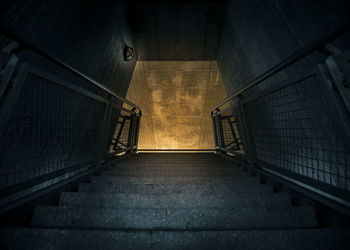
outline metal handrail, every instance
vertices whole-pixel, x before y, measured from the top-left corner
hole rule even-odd
[[[285,185],[343,213],[350,214],[349,209],[348,190],[340,185],[341,180],[337,179],[335,186],[320,178],[313,175],[302,173],[294,168],[280,164],[283,160],[292,164],[307,167],[319,176],[319,172],[326,171],[313,165],[315,161],[332,163],[333,159],[321,158],[315,155],[307,156],[294,152],[294,148],[306,150],[314,147],[315,143],[319,143],[319,136],[311,136],[301,131],[306,128],[313,130],[313,126],[305,126],[305,120],[313,117],[303,115],[297,118],[300,123],[293,123],[292,128],[298,132],[282,133],[290,128],[289,117],[293,117],[292,112],[299,112],[303,104],[311,116],[315,111],[307,108],[312,106],[300,101],[304,96],[299,96],[299,87],[295,88],[296,98],[292,97],[288,101],[298,102],[298,108],[284,109],[284,105],[292,106],[294,102],[278,102],[279,110],[275,113],[269,109],[260,115],[254,116],[260,112],[259,103],[247,106],[255,100],[296,84],[303,85],[304,81],[315,77],[310,93],[319,83],[321,96],[331,98],[328,104],[333,106],[326,112],[338,109],[337,103],[344,97],[332,97],[333,93],[327,92],[331,89],[328,80],[334,78],[331,74],[329,77],[322,76],[321,66],[323,66],[328,74],[328,69],[325,64],[329,58],[343,57],[346,52],[340,51],[329,43],[350,31],[350,22],[333,32],[303,47],[298,51],[278,63],[232,95],[222,101],[211,110],[216,151],[225,157],[241,161],[245,160],[245,164],[251,166],[253,171]],[[319,61],[317,66],[310,71],[278,83],[250,96],[241,94],[288,67],[308,56],[315,51],[323,52],[325,61]],[[237,150],[228,148],[234,141],[230,138],[235,135],[234,131],[224,134],[223,122],[226,114],[229,110],[239,125],[238,135],[241,137],[244,148],[244,154],[240,155]],[[337,110],[334,118],[339,119],[333,123],[341,122],[344,124],[338,129],[348,125],[348,113],[342,114],[343,110]],[[256,121],[264,117],[273,125],[268,127],[268,133],[273,129],[283,131],[269,134],[262,132],[266,128]],[[334,166],[339,174],[341,168],[347,171],[347,165],[341,165],[337,160]],[[295,141],[306,136],[313,139],[310,143]],[[275,146],[284,143],[288,147],[275,150]],[[321,149],[322,153],[332,152],[332,149]],[[285,116],[278,116],[281,114],[291,111],[290,115]],[[268,137],[276,137],[276,141],[270,141]],[[305,157],[312,161],[311,166],[309,161],[304,163]],[[294,156],[293,160],[289,159],[287,154]],[[266,144],[260,143],[268,138]],[[285,143],[284,138],[292,142]],[[282,93],[278,98],[285,98]],[[334,119],[327,114],[327,119]],[[233,141],[226,143],[227,138]],[[330,125],[328,129],[332,129],[334,125]],[[344,57],[347,63],[349,57]],[[346,153],[344,145],[342,150]],[[231,102],[237,97],[236,102]],[[260,102],[266,102],[262,98]],[[222,106],[229,102],[229,105]],[[335,129],[339,128],[334,124]],[[265,119],[263,124],[267,124]],[[301,128],[298,124],[303,124]],[[277,112],[279,115],[274,117]]]
[[[247,86],[242,88],[238,91],[233,94],[222,101],[217,105],[210,111],[211,114],[221,106],[238,96],[247,90],[257,85],[268,78],[277,73],[301,59],[309,55],[316,50],[321,49],[328,43],[336,39],[336,38],[350,30],[350,23],[347,23],[335,31],[327,35],[316,41],[314,41],[305,46],[301,49],[278,63],[264,73],[259,76],[250,82]]]
[[[105,91],[116,98],[125,103],[140,111],[141,113],[141,108],[124,98],[118,95],[111,89],[107,87],[101,83],[82,73],[76,69],[70,66],[64,62],[53,55],[42,51],[40,48],[29,42],[24,39],[18,34],[9,29],[1,24],[0,25],[0,29],[1,33],[2,33],[9,38],[18,42],[22,46],[30,49],[41,56],[58,65],[61,66],[74,74],[87,81],[99,88]]]

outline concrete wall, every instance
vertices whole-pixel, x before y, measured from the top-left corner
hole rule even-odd
[[[13,110],[4,132],[0,138],[0,186],[1,192],[8,189],[10,194],[42,182],[41,187],[48,186],[85,170],[96,162],[99,152],[102,123],[105,109],[105,104],[57,85],[47,80],[31,75],[26,79],[25,84],[16,103],[12,106]],[[104,0],[99,1],[89,0],[58,0],[8,1],[1,1],[0,10],[1,23],[18,33],[26,40],[36,45],[44,51],[53,55],[90,77],[95,79],[116,91],[120,96],[125,96],[128,88],[137,58],[127,62],[123,58],[123,50],[125,45],[135,47],[129,29],[126,16],[125,5],[124,1]],[[25,50],[19,53],[21,60],[35,65],[59,78],[103,95],[106,93],[35,54]],[[10,41],[0,36],[1,47]]]
[[[307,1],[299,0],[229,0],[227,3],[226,16],[218,59],[218,63],[228,94],[231,94],[246,85],[252,80],[269,69],[283,59],[297,51],[303,46],[325,35],[347,21],[349,22],[349,6],[348,1],[340,0],[311,0]]]
[[[27,40],[35,44],[47,52],[57,56],[60,59],[87,75],[114,89],[117,93],[123,96],[125,95],[129,84],[136,60],[125,62],[122,55],[123,49],[125,44],[134,48],[133,40],[130,33],[125,12],[125,5],[124,1],[104,0],[99,1],[89,0],[79,0],[75,1],[63,0],[52,0],[48,1],[40,0],[27,1],[23,0],[16,1],[6,0],[1,3],[0,10],[1,22],[22,35]],[[47,64],[42,65],[47,67]]]
[[[276,168],[283,173],[289,174],[293,172],[309,177],[308,181],[331,184],[321,186],[350,190],[349,179],[343,174],[347,171],[350,158],[350,149],[349,138],[344,132],[337,116],[336,108],[332,106],[331,100],[327,94],[322,88],[322,81],[314,75],[303,80],[299,78],[304,74],[316,71],[317,64],[324,62],[326,56],[318,51],[252,89],[243,93],[242,96],[251,96],[283,80],[293,83],[291,79],[300,80],[289,86],[251,101],[246,106],[246,118],[250,135],[258,160]],[[227,92],[231,94],[248,85],[251,81],[271,68],[285,58],[296,52],[305,45],[333,31],[343,24],[350,21],[350,10],[348,1],[336,0],[311,0],[307,1],[297,0],[228,0],[227,5],[227,12],[218,60],[219,66]],[[341,39],[332,43],[342,49],[349,49],[349,34]]]
[[[139,144],[139,148],[144,149],[214,149],[214,143],[212,127],[209,111],[217,102],[226,97],[226,95],[219,70],[215,61],[189,61],[185,62],[177,61],[160,62],[144,61],[138,61],[135,70],[127,96],[127,98],[143,108],[143,115],[141,121]]]
[[[135,4],[130,4],[128,8],[129,10],[131,26],[137,39],[137,45],[140,60],[160,61],[171,60],[169,61],[186,60],[193,61],[216,60],[219,47],[225,10],[224,5],[213,0],[212,3],[180,4],[175,1],[171,4],[161,0],[162,4],[156,4],[149,1],[151,3]]]

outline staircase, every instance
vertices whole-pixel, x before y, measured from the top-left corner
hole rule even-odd
[[[57,206],[40,206],[36,208],[32,218],[31,228],[4,228],[0,230],[0,249],[313,249],[341,249],[350,243],[350,234],[349,230],[320,228],[313,207],[292,205],[290,198],[287,193],[275,193],[270,185],[260,183],[258,178],[236,163],[230,162],[214,154],[140,154],[115,164],[99,176],[92,177],[90,183],[81,183],[77,192],[62,192]]]

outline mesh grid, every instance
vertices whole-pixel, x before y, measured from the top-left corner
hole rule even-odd
[[[112,106],[111,115],[109,122],[109,131],[106,132],[108,133],[107,137],[109,141],[108,142],[106,145],[106,149],[105,152],[111,152],[113,148],[113,139],[115,134],[120,128],[120,124],[118,124],[119,117],[120,113],[120,110],[117,108]],[[109,140],[111,140],[112,138],[112,141]]]
[[[118,117],[118,121],[117,126],[114,127],[114,131],[113,135],[112,144],[110,148],[110,153],[119,149],[126,149],[128,145],[129,138],[130,122],[130,114],[125,113],[127,112],[122,111]]]
[[[0,188],[10,186],[37,177],[75,165],[93,162],[98,152],[98,142],[102,127],[105,104],[54,84],[44,79],[33,74],[29,74],[20,96],[15,106],[8,125],[4,134],[0,140]]]
[[[130,120],[126,120],[125,123],[124,127],[121,133],[120,140],[119,138],[119,142],[123,143],[124,145],[128,145],[129,132],[130,124]],[[126,147],[125,146],[118,144],[122,147]]]
[[[238,150],[241,148],[237,147],[237,143],[236,142],[240,143],[239,135],[238,135],[237,131],[237,127],[233,117],[230,117],[232,118],[222,120],[221,123],[222,123],[223,139],[223,146],[229,149]]]
[[[242,149],[241,140],[238,131],[236,120],[233,114],[233,110],[229,108],[229,110],[219,115],[219,123],[221,135],[222,145],[225,148],[231,150],[240,150]]]
[[[320,182],[330,184],[341,189],[350,190],[350,168],[348,167],[350,163],[350,150],[340,126],[335,117],[335,111],[331,110],[325,94],[320,86],[316,76],[310,76],[309,78],[285,88],[280,89],[274,92],[256,99],[246,104],[247,118],[247,122],[252,137],[252,141],[255,145],[258,160],[272,165],[276,167],[285,169],[298,174],[309,177]]]

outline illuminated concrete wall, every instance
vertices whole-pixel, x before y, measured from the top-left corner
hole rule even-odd
[[[136,66],[126,98],[143,108],[143,115],[140,129],[139,148],[142,149],[214,149],[212,126],[209,114],[210,109],[214,106],[221,100],[225,98],[226,94],[219,70],[215,61],[139,61]]]

